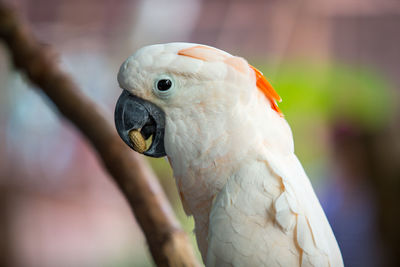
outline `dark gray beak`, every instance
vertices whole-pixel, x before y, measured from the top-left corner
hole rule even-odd
[[[165,113],[156,105],[150,102],[130,94],[128,91],[124,90],[117,102],[115,112],[115,123],[118,133],[123,141],[133,149],[135,149],[130,139],[129,134],[132,130],[139,130],[145,140],[153,136],[153,140],[148,150],[144,151],[142,154],[153,157],[161,157],[166,156],[164,145],[165,121]]]

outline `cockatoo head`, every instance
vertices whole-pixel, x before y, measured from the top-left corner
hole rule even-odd
[[[281,100],[259,71],[250,66],[243,58],[233,56],[223,51],[208,46],[186,43],[172,43],[148,46],[139,50],[124,62],[119,71],[118,80],[120,87],[124,89],[116,105],[115,121],[118,132],[122,139],[130,146],[137,151],[152,157],[170,156],[177,152],[198,157],[206,150],[216,145],[216,138],[220,141],[226,140],[229,133],[242,127],[242,132],[246,133],[246,125],[242,119],[246,108],[251,109],[254,98],[259,97],[260,92],[268,97],[263,99],[264,103],[269,100],[274,113],[279,114],[275,100]],[[139,148],[134,139],[148,139],[152,135],[152,141],[150,146]],[[131,134],[136,131],[136,135]]]

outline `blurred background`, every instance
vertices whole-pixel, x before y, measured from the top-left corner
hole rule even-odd
[[[310,177],[338,240],[346,266],[400,266],[400,124],[398,107],[400,84],[400,2],[396,0],[252,0],[179,0],[114,1],[110,0],[10,0],[44,45],[50,46],[62,67],[75,79],[87,95],[108,111],[109,119],[113,120],[113,109],[120,92],[116,79],[120,64],[136,50],[144,45],[176,41],[196,42],[213,46],[244,57],[253,65],[262,70],[284,100],[280,106],[293,130],[297,154]],[[0,266],[153,266],[142,234],[121,194],[107,176],[87,142],[65,119],[61,118],[52,104],[21,75],[13,70],[7,49],[0,44]],[[184,216],[171,171],[165,160],[159,159],[151,162],[179,218],[194,242],[192,219]]]

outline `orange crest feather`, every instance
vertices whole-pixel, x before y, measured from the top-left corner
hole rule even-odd
[[[256,75],[256,84],[260,91],[262,91],[267,98],[271,103],[271,107],[282,116],[283,115],[276,102],[276,101],[280,102],[282,99],[274,89],[272,86],[261,72],[253,66],[249,65],[251,69],[253,69]]]

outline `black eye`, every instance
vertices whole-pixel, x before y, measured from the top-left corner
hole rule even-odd
[[[172,81],[168,79],[162,79],[157,82],[157,89],[160,91],[166,91],[170,89],[172,85]]]

